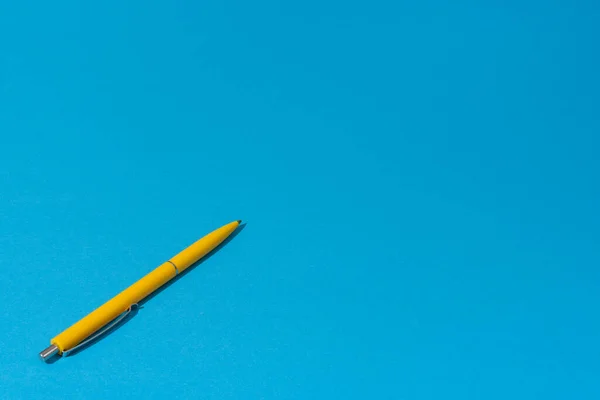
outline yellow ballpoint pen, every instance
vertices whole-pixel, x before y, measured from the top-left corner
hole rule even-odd
[[[155,269],[89,314],[49,341],[52,344],[38,355],[43,361],[47,361],[58,354],[63,355],[76,349],[116,324],[130,311],[132,307],[199,260],[218,246],[234,232],[240,224],[242,220],[236,220],[208,234]]]

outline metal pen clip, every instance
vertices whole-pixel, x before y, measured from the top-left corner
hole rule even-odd
[[[62,356],[67,356],[71,353],[77,349],[82,347],[101,336],[112,328],[118,324],[131,313],[133,307],[138,307],[138,303],[136,303],[129,306],[127,310],[126,310],[116,318],[82,342],[70,349],[66,350],[62,352]]]
[[[109,323],[96,332],[74,347],[70,349],[66,350],[62,352],[62,356],[68,356],[72,352],[96,339],[107,332],[118,324],[126,318],[131,312],[134,307],[138,307],[137,303],[129,306],[126,310],[113,320]],[[47,361],[57,355],[60,351],[58,345],[53,344],[38,354],[42,361]]]

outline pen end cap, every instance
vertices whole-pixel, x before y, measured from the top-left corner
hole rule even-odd
[[[44,362],[47,362],[59,353],[59,347],[55,345],[51,345],[45,349],[41,352],[39,354],[40,359]]]

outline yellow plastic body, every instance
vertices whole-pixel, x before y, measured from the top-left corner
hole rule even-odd
[[[138,303],[178,274],[182,272],[214,249],[236,230],[239,225],[240,221],[234,221],[212,232],[199,240],[166,262],[155,269],[67,329],[52,339],[50,343],[57,346],[61,353],[70,350],[116,318],[134,304]]]

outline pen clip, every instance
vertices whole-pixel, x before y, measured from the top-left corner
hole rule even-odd
[[[62,351],[62,356],[67,356],[75,350],[84,346],[102,335],[108,331],[119,323],[130,314],[133,308],[138,306],[137,302],[136,304],[131,305],[122,313],[108,324],[103,327],[95,333],[74,347],[68,350]]]

